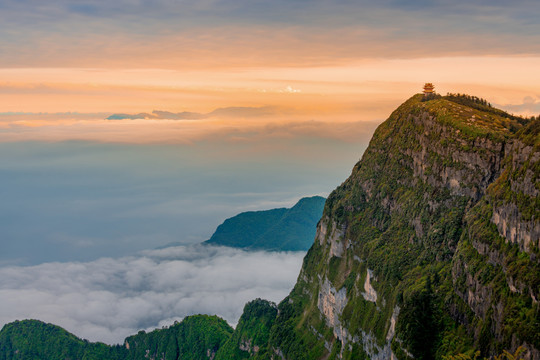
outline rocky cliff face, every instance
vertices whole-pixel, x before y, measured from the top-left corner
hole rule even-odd
[[[536,151],[534,144],[526,143],[523,135],[508,142],[505,151],[505,162],[503,168],[504,175],[499,179],[497,184],[505,190],[507,194],[494,191],[492,195],[495,201],[492,222],[496,225],[499,233],[507,242],[518,245],[520,250],[530,253],[540,245],[540,223],[534,213],[538,208],[539,191],[538,186],[538,166],[540,159],[540,152]]]
[[[424,102],[416,95],[403,104],[377,130],[361,161],[355,166],[350,177],[329,196],[313,247],[308,252],[296,286],[288,298],[281,303],[271,339],[274,358],[293,359],[408,359],[429,359],[479,349],[486,355],[523,346],[526,359],[540,359],[539,291],[540,281],[539,161],[540,157],[539,120],[525,124],[485,106],[468,106],[442,98]]]

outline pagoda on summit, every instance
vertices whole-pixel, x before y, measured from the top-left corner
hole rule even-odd
[[[434,85],[431,83],[425,83],[423,90],[424,90],[424,95],[430,94],[434,93]]]
[[[425,100],[429,100],[434,98],[435,94],[434,87],[433,83],[425,83],[424,87],[423,88],[423,99]]]

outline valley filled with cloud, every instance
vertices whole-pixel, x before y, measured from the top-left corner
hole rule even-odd
[[[277,302],[281,301],[292,288],[299,272],[304,252],[249,252],[232,248],[201,245],[190,245],[143,251],[134,256],[115,258],[102,258],[87,262],[54,262],[31,266],[7,266],[0,268],[0,326],[18,319],[37,319],[59,325],[78,336],[93,341],[100,341],[111,344],[122,343],[124,338],[143,329],[149,331],[155,328],[170,325],[175,321],[192,314],[217,314],[234,326],[240,317],[245,303],[256,298],[262,298]]]

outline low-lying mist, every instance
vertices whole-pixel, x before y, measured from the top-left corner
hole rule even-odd
[[[0,269],[0,325],[13,321],[32,318],[59,325],[78,336],[93,341],[101,341],[109,344],[122,343],[124,338],[142,329],[147,331],[170,324],[192,314],[217,314],[234,326],[237,322],[247,301],[257,298],[263,298],[277,302],[283,299],[293,287],[299,272],[304,252],[249,252],[233,248],[199,245],[189,245],[144,251],[135,256],[116,258],[102,258],[88,262],[54,262],[31,266],[7,266]]]

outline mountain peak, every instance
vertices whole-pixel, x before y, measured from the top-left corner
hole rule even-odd
[[[288,338],[296,339],[293,346],[276,338],[273,346],[284,354],[285,358],[323,358],[327,356],[342,359],[369,358],[430,359],[478,348],[485,355],[492,355],[503,349],[515,350],[522,344],[529,359],[540,359],[540,339],[536,336],[540,331],[537,323],[540,273],[539,254],[540,222],[538,120],[526,120],[492,107],[482,99],[466,95],[435,96],[429,100],[418,94],[405,101],[377,129],[361,160],[356,164],[350,177],[329,195],[314,244],[306,256],[297,285],[287,299],[280,304],[280,312],[288,313]],[[324,338],[325,348],[316,347]]]
[[[256,211],[244,212],[225,220],[216,230],[210,239],[205,243],[243,248],[255,250],[288,251],[306,251],[311,246],[315,233],[316,225],[322,214],[325,198],[318,196],[301,198],[292,208],[281,208],[262,211]]]

